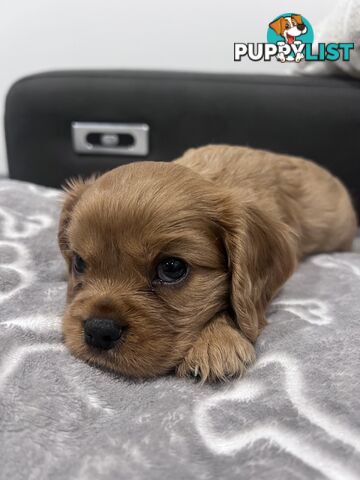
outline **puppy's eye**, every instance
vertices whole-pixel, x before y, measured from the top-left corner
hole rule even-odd
[[[80,274],[84,273],[86,268],[86,264],[85,262],[79,255],[75,254],[73,258],[73,270],[75,274]]]
[[[174,257],[170,257],[163,260],[157,265],[156,270],[156,276],[154,279],[154,283],[176,283],[185,278],[188,272],[189,268],[187,264],[182,260]]]
[[[286,29],[290,28],[290,27],[289,23],[286,23],[285,28],[288,28]]]

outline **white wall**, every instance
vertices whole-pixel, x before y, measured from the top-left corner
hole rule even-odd
[[[266,41],[267,24],[275,17],[289,8],[304,15],[314,26],[334,4],[337,0],[294,0],[289,3],[279,0],[246,1],[240,0],[16,0],[8,1],[0,0],[0,106],[2,114],[6,91],[15,80],[22,76],[41,71],[56,69],[109,68],[132,68],[232,72],[283,73],[290,67],[278,63],[250,62],[233,63],[233,42],[259,42]],[[5,149],[2,129],[0,129],[0,173],[6,173]]]

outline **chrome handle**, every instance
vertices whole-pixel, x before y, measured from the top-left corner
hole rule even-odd
[[[146,156],[149,152],[149,133],[150,127],[146,124],[127,124],[121,123],[117,124],[109,123],[101,123],[73,122],[71,126],[72,130],[72,140],[73,148],[76,153],[87,154],[126,155]]]

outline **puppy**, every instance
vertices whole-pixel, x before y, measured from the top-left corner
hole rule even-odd
[[[269,27],[273,29],[277,35],[284,37],[285,42],[277,42],[278,45],[285,45],[285,43],[290,45],[294,44],[298,45],[302,43],[296,38],[306,33],[307,33],[307,28],[302,19],[301,15],[292,14],[291,16],[281,17],[269,24]],[[283,63],[286,61],[294,61],[298,64],[304,58],[304,54],[298,51],[294,57],[290,55],[285,57],[284,51],[277,54],[277,59]]]
[[[356,232],[356,216],[349,196],[343,184],[328,172],[310,161],[248,148],[225,146],[209,146],[187,151],[182,158],[170,163],[140,162],[119,167],[96,179],[69,182],[61,215],[58,235],[60,248],[67,263],[69,272],[67,305],[63,322],[64,341],[74,355],[92,364],[132,377],[152,377],[175,370],[179,376],[195,375],[210,381],[241,375],[255,359],[254,343],[265,324],[265,311],[270,301],[295,269],[299,259],[312,253],[349,250]]]
[[[282,17],[270,23],[269,27],[273,29],[277,35],[281,35],[285,40],[285,42],[289,44],[293,44],[298,36],[305,34],[307,31],[307,26],[303,23],[301,15],[296,15],[295,14],[286,17]]]

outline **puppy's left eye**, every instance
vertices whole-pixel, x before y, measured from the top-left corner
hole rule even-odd
[[[156,276],[153,281],[155,283],[176,283],[183,279],[187,275],[189,268],[186,262],[178,258],[170,257],[163,260],[157,265],[156,270]]]
[[[80,274],[84,273],[86,268],[86,264],[84,260],[79,255],[75,254],[73,258],[73,270],[75,274]]]

